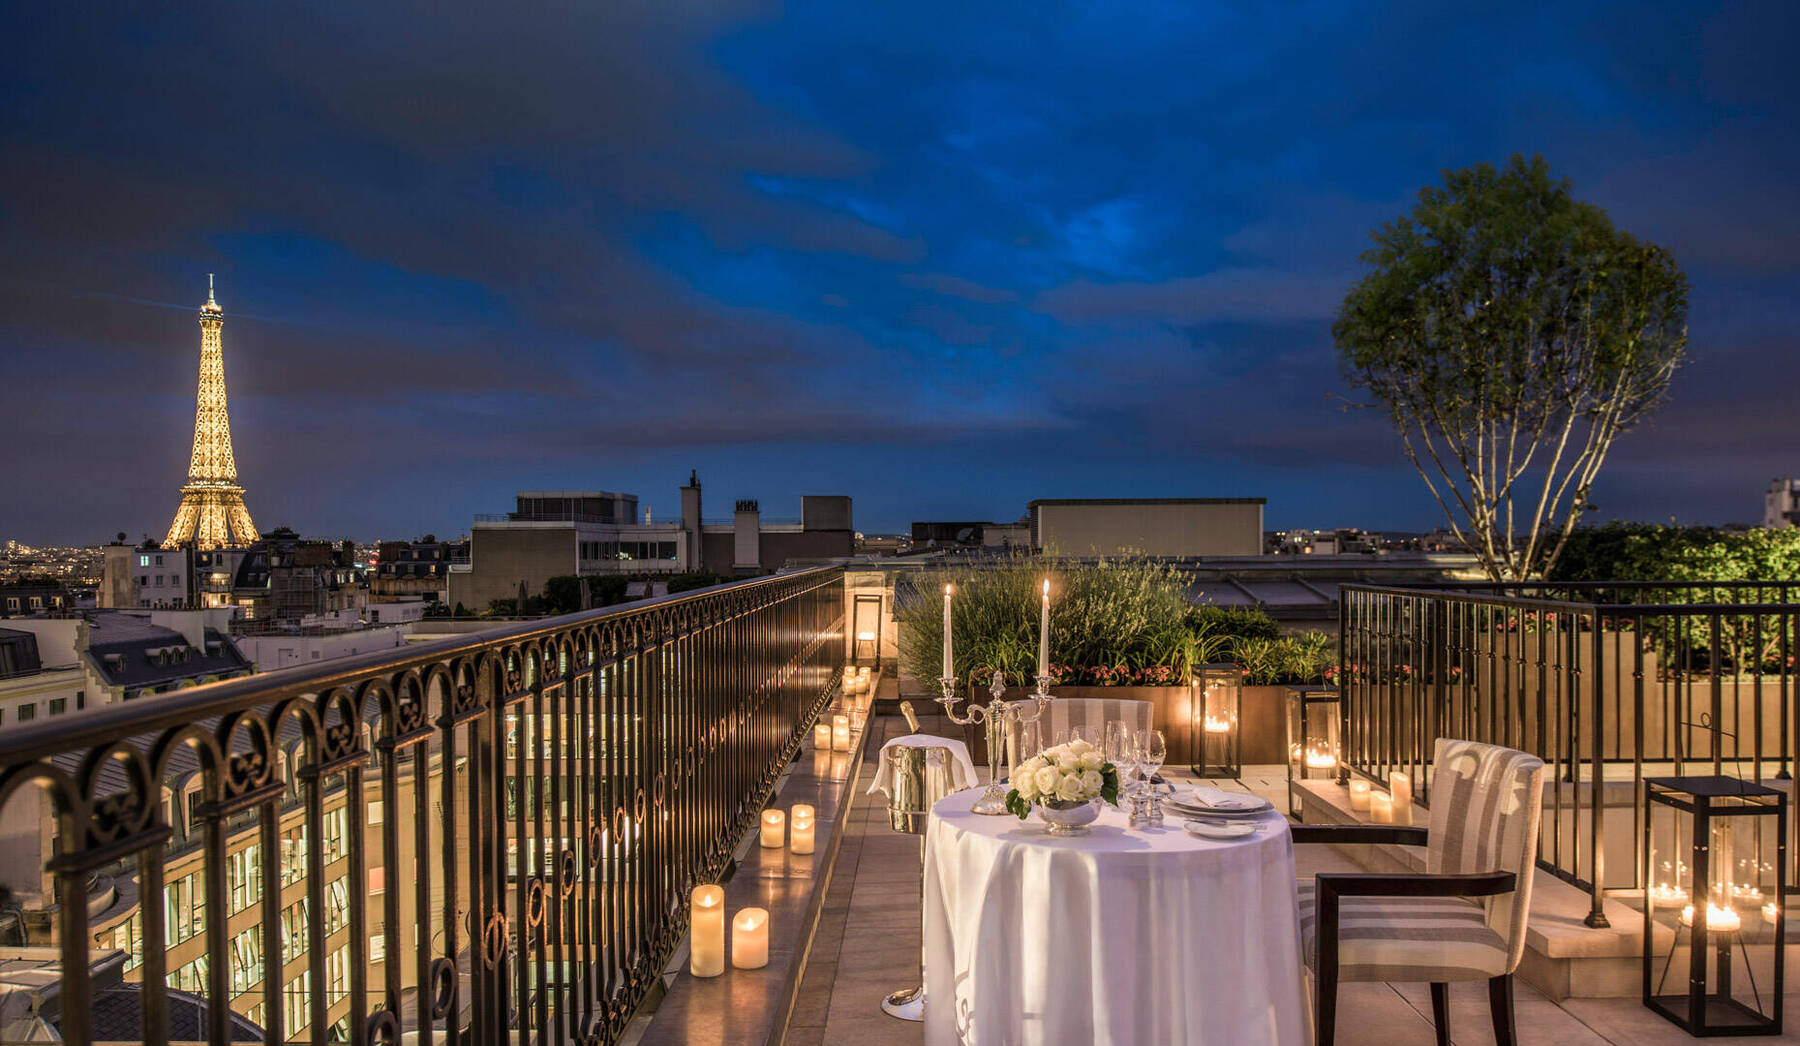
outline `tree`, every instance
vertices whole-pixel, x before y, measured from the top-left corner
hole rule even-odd
[[[1486,164],[1445,172],[1443,185],[1423,189],[1412,212],[1379,228],[1363,258],[1372,270],[1351,288],[1337,313],[1333,332],[1346,380],[1385,412],[1402,437],[1405,450],[1457,534],[1479,557],[1492,580],[1520,580],[1540,576],[1553,565],[1589,503],[1592,484],[1613,442],[1660,406],[1686,350],[1687,280],[1669,252],[1616,229],[1602,209],[1576,200],[1567,181],[1553,179],[1543,159],[1514,156],[1502,171]]]

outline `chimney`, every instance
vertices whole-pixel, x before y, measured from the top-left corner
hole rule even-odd
[[[734,552],[733,567],[737,570],[760,571],[760,514],[758,500],[737,500],[734,515]]]

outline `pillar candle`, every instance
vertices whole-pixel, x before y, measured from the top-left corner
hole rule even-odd
[[[695,977],[707,977],[718,976],[723,972],[725,960],[725,927],[724,894],[723,888],[714,884],[693,888],[691,895],[690,973]]]
[[[1049,582],[1046,578],[1043,583],[1041,607],[1038,667],[1037,671],[1040,676],[1048,676],[1049,670],[1048,644],[1049,638],[1050,613]]]
[[[850,751],[850,719],[848,715],[839,714],[833,716],[832,729],[832,748],[837,751]]]
[[[1389,789],[1392,799],[1392,808],[1393,824],[1411,825],[1412,803],[1412,788],[1410,778],[1405,772],[1394,771],[1389,774]]]
[[[948,678],[954,676],[953,641],[953,634],[951,618],[952,585],[946,583],[945,590],[943,621],[942,677]]]
[[[815,725],[814,744],[815,750],[831,750],[833,743],[831,723],[820,721]]]
[[[1352,811],[1369,811],[1371,802],[1371,782],[1364,779],[1353,779],[1348,783],[1350,804]]]
[[[785,843],[786,816],[782,811],[772,809],[763,811],[761,818],[760,846],[767,848],[781,848]]]
[[[795,804],[790,810],[790,849],[795,854],[803,855],[813,853],[814,849],[815,823],[814,808],[807,804]]]
[[[1391,795],[1385,793],[1371,793],[1369,797],[1369,805],[1372,823],[1389,824],[1393,823],[1393,807]]]
[[[758,907],[743,908],[735,915],[732,925],[732,966],[742,969],[755,969],[765,967],[768,961],[768,934],[769,914],[766,909]]]

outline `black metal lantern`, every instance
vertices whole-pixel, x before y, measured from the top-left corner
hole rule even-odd
[[[1197,665],[1190,683],[1190,756],[1192,773],[1203,778],[1237,778],[1241,776],[1240,714],[1243,673],[1235,663]]]
[[[1342,753],[1340,738],[1340,701],[1338,687],[1320,684],[1286,686],[1286,712],[1287,776],[1291,815],[1299,817],[1301,810],[1299,781],[1307,780],[1343,780]]]
[[[1787,814],[1785,793],[1751,782],[1724,776],[1647,778],[1644,834],[1645,902],[1643,990],[1645,1004],[1694,1036],[1781,1034],[1784,981],[1784,907]]]

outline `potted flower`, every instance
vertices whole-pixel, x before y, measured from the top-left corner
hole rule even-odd
[[[1022,763],[1013,771],[1006,801],[1008,811],[1024,820],[1035,806],[1053,835],[1081,835],[1098,815],[1097,801],[1103,800],[1117,806],[1119,782],[1117,769],[1089,741],[1077,740],[1049,748]]]

